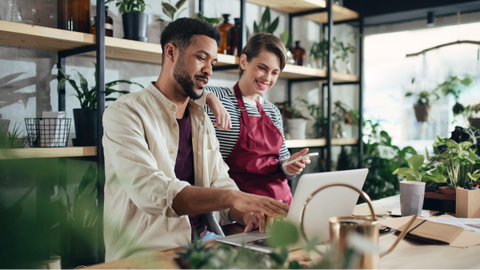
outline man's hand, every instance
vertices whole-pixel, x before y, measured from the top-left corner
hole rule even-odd
[[[301,173],[306,166],[305,164],[310,164],[310,161],[311,163],[309,156],[305,158],[288,165],[285,168],[289,173],[297,175]],[[291,156],[286,162],[293,160],[302,156],[303,155],[308,154],[306,153],[310,150],[308,148],[304,148],[303,150],[292,155]]]
[[[265,232],[266,218],[268,217],[263,214],[259,212],[253,212],[249,213],[244,214],[244,222],[246,226],[244,230],[244,232],[249,232],[258,228],[260,233],[261,233]]]
[[[243,192],[235,192],[233,198],[233,205],[232,209],[235,209],[242,212],[241,219],[239,220],[243,220],[243,213],[258,212],[270,217],[286,216],[290,206],[280,201],[275,200],[271,198]]]
[[[267,218],[271,217],[286,216],[290,206],[280,201],[277,201],[271,198],[237,191],[232,194],[233,206],[230,212],[230,218],[246,226],[245,231],[246,232],[259,228],[260,232],[264,232],[266,221]]]
[[[230,116],[229,114],[221,102],[216,95],[212,93],[208,93],[206,97],[206,103],[214,115],[216,120],[214,121],[214,125],[218,128],[222,129],[223,130],[227,130],[231,129],[232,126]]]

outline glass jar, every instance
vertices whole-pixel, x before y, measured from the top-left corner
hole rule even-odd
[[[109,16],[108,15],[108,11],[109,7],[107,6],[105,6],[105,36],[113,37],[113,19]],[[96,24],[95,26],[96,21],[96,17],[95,15],[93,24],[91,28],[91,33],[95,35],[96,33]]]
[[[218,48],[218,53],[227,54],[227,30],[234,26],[233,25],[229,23],[229,18],[230,14],[222,14],[224,21],[220,24],[217,27],[218,31],[221,33],[222,37],[220,44]]]
[[[292,50],[293,57],[295,61],[295,65],[304,66],[305,66],[306,62],[305,60],[306,56],[306,53],[304,49],[300,47],[300,41],[295,41],[296,46]]]
[[[79,32],[90,33],[90,0],[57,0],[57,28],[62,29]]]
[[[227,53],[231,55],[238,56],[240,55],[241,49],[239,48],[240,42],[240,18],[234,18],[235,24],[235,25],[227,30]]]

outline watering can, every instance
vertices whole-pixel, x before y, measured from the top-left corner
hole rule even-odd
[[[309,240],[306,235],[304,227],[304,217],[307,205],[316,194],[329,187],[340,186],[352,189],[358,193],[368,204],[371,213],[371,217],[333,217],[329,219],[330,239],[330,247],[341,257],[346,254],[348,247],[348,237],[355,233],[360,235],[376,247],[376,252],[361,251],[356,265],[350,266],[358,269],[378,269],[379,265],[379,259],[392,251],[408,232],[408,230],[404,230],[389,249],[381,253],[378,252],[379,229],[379,224],[376,219],[371,201],[368,195],[363,191],[351,185],[343,183],[333,183],[321,187],[314,191],[306,200],[302,208],[300,216],[300,229],[302,237],[308,242]],[[407,224],[407,229],[411,226],[418,215],[414,215]],[[326,255],[316,248],[314,250],[321,255]]]

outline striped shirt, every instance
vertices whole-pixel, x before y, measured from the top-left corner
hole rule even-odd
[[[232,129],[225,131],[215,127],[216,135],[220,144],[220,151],[224,160],[228,157],[236,144],[240,133],[240,122],[241,112],[240,114],[238,103],[234,93],[233,88],[228,88],[211,86],[207,86],[205,90],[216,95],[222,103],[230,115],[232,124]],[[272,103],[259,96],[260,100],[259,100],[263,110],[270,118],[282,135],[283,139],[283,143],[280,151],[279,164],[280,165],[290,158],[290,154],[285,144],[285,140],[283,126],[283,121],[280,112],[276,106]],[[246,109],[249,116],[254,116],[261,117],[260,113],[258,110],[256,102],[244,97],[243,98]],[[212,122],[215,121],[215,117],[208,107],[204,106],[205,109]],[[292,175],[285,171],[282,166],[282,169],[289,179],[293,179]]]

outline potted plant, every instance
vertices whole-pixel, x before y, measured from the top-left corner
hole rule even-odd
[[[302,98],[297,98],[292,105],[293,106],[288,106],[288,102],[279,103],[275,103],[280,110],[283,116],[287,120],[287,124],[289,139],[305,139],[306,125],[306,120],[311,119],[308,113],[308,101]]]
[[[323,108],[315,104],[311,104],[307,107],[314,122],[312,126],[314,133],[314,134],[316,138],[320,138],[325,137],[325,135],[323,131],[325,126],[327,123],[327,119],[324,115],[323,110]]]
[[[337,130],[336,131],[335,135],[332,131],[332,138],[338,137],[341,138],[344,136],[343,131],[343,124],[354,125],[358,123],[358,111],[348,109],[347,105],[340,101],[336,101],[335,103],[334,101],[334,109],[332,113],[333,130]]]
[[[461,78],[453,74],[450,74],[447,79],[436,87],[435,91],[440,90],[444,96],[452,95],[455,99],[455,104],[452,109],[454,116],[462,114],[466,107],[459,102],[459,98],[462,91],[472,84],[473,81],[471,76],[467,73],[462,80]]]
[[[279,21],[279,17],[278,17],[272,22],[271,23],[270,8],[267,6],[263,14],[260,22],[258,24],[255,20],[253,26],[254,32],[253,30],[254,34],[263,33],[268,33],[273,34],[276,29],[277,29]]]
[[[161,22],[160,23],[160,29],[162,33],[164,30],[168,25],[171,21],[175,21],[179,16],[187,7],[182,8],[182,6],[188,1],[186,0],[179,0],[173,5],[170,0],[167,1],[169,2],[162,1],[162,10],[165,15],[169,18],[170,18],[170,21],[166,21],[160,18],[156,20]],[[199,17],[200,19],[200,15],[199,13]]]
[[[335,60],[337,59],[341,59],[345,64],[346,68],[344,73],[349,74],[353,73],[351,71],[350,64],[348,60],[348,56],[351,52],[353,54],[355,51],[355,47],[349,44],[345,45],[342,41],[338,41],[335,36],[333,39],[333,53],[338,53],[338,54],[334,59],[333,66],[332,70],[337,71]]]
[[[76,81],[70,78],[63,70],[59,69],[64,77],[59,81],[57,90],[59,90],[63,83],[68,82],[75,90],[77,98],[82,108],[73,110],[74,115],[76,138],[72,140],[74,146],[87,146],[98,145],[97,130],[97,115],[96,111],[97,107],[97,101],[96,99],[97,87],[96,83],[92,88],[89,88],[88,83],[84,76],[79,72],[77,71],[80,81],[80,88]],[[114,93],[125,94],[129,93],[128,91],[116,90],[112,88],[115,86],[123,83],[130,84],[134,84],[144,88],[141,84],[124,80],[114,80],[116,81],[109,82],[105,84],[105,93],[106,101],[115,101],[117,97],[108,97]],[[95,63],[95,79],[96,77],[96,69],[97,67]]]
[[[124,35],[124,39],[136,40],[137,41],[148,42],[147,32],[148,20],[148,14],[144,13],[146,5],[144,0],[116,0],[116,6],[122,14],[122,19]],[[115,1],[115,0],[106,0],[106,4]]]
[[[442,162],[446,169],[451,185],[450,189],[454,190],[458,187],[463,187],[472,188],[472,182],[478,179],[476,172],[480,167],[480,157],[476,154],[474,149],[472,149],[472,142],[468,141],[465,141],[458,143],[450,139],[444,139],[443,141],[446,147],[438,154],[433,157]]]
[[[98,253],[98,230],[97,223],[98,219],[97,186],[97,174],[92,164],[90,165],[82,178],[80,183],[74,192],[73,202],[72,203],[64,187],[59,186],[59,200],[64,210],[67,214],[67,218],[69,226],[69,242],[70,254],[72,259],[72,263],[77,264],[94,264],[99,262]]]
[[[316,64],[316,68],[321,69],[325,68],[325,59],[327,58],[328,54],[328,41],[324,39],[318,43],[314,42],[313,44],[310,51],[310,55],[313,59],[315,64]]]
[[[405,94],[405,97],[415,96],[418,98],[415,104],[414,105],[414,110],[416,118],[418,122],[424,122],[428,121],[430,112],[431,106],[430,102],[432,97],[436,99],[434,100],[439,100],[440,98],[439,94],[435,90],[431,91],[423,90],[418,93],[410,92],[410,91]]]
[[[0,130],[0,148],[21,148],[25,147],[27,140],[26,138],[21,138],[20,135],[20,125],[17,126],[17,123],[15,123],[12,131],[6,130]]]

